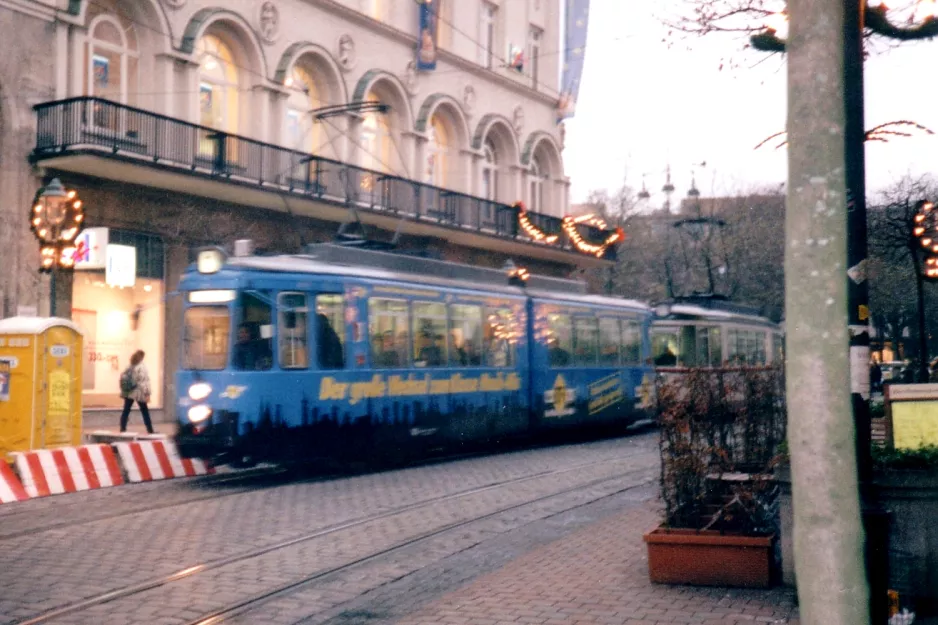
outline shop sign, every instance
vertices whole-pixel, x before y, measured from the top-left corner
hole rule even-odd
[[[80,233],[75,242],[77,252],[74,266],[75,270],[95,270],[106,269],[107,251],[109,239],[109,228],[97,227],[95,228],[86,228]]]
[[[116,245],[108,245],[106,250],[107,258],[105,280],[106,284],[116,287],[134,287],[136,276],[136,248],[132,246]]]

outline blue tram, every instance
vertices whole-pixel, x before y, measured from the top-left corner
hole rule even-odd
[[[582,283],[534,276],[527,285],[511,284],[503,272],[370,250],[323,244],[309,246],[306,254],[285,256],[225,255],[220,249],[203,250],[178,285],[184,301],[182,360],[177,379],[178,443],[183,456],[212,457],[219,462],[388,456],[454,449],[561,430],[624,426],[646,416],[653,384],[649,336],[652,313],[646,304],[583,294]]]

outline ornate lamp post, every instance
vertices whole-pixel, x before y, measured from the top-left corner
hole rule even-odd
[[[871,615],[876,623],[886,622],[888,609],[886,588],[888,584],[885,514],[873,499],[870,484],[872,477],[871,428],[869,401],[869,289],[866,277],[867,253],[867,224],[864,145],[867,135],[864,126],[863,75],[863,38],[865,28],[884,37],[901,40],[925,39],[938,36],[938,25],[936,0],[918,0],[914,17],[918,17],[920,23],[905,27],[894,25],[889,19],[889,10],[883,3],[861,0],[843,0],[843,47],[844,153],[845,175],[847,194],[847,227],[848,321],[850,341],[851,391],[856,438],[856,448],[861,499],[867,538],[867,575],[871,590]],[[784,52],[786,47],[787,18],[784,13],[775,16],[762,32],[750,38],[754,48],[769,52]]]
[[[83,227],[84,217],[83,206],[75,191],[66,189],[56,177],[48,184],[38,190],[29,215],[31,229],[40,244],[40,273],[50,273],[50,315],[55,316],[56,292],[56,274],[59,269],[73,270],[78,252],[74,242]]]

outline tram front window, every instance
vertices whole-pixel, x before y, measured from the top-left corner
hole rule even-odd
[[[187,309],[184,316],[184,331],[183,368],[190,370],[220,370],[225,368],[227,359],[229,340],[230,314],[227,306],[195,306]]]
[[[246,292],[239,297],[239,324],[237,332],[236,342],[233,347],[232,364],[235,369],[256,371],[261,370],[269,370],[272,365],[272,316],[271,305],[258,294]]]

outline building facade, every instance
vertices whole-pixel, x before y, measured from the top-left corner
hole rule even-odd
[[[537,272],[568,276],[579,267],[609,264],[615,252],[610,231],[567,223],[569,181],[563,172],[563,125],[558,125],[561,19],[560,0],[225,0],[0,0],[0,316],[50,313],[75,319],[86,333],[84,395],[86,409],[118,407],[118,375],[135,349],[144,349],[155,383],[154,405],[163,406],[178,358],[178,305],[171,292],[197,247],[250,237],[265,251],[296,252],[306,243],[331,240],[342,227],[457,261],[500,267],[509,257]],[[38,275],[39,255],[26,215],[38,189],[55,176],[82,198],[88,228],[80,237],[75,271],[58,275],[53,299],[49,278]],[[104,252],[115,246],[135,249],[133,285],[115,284],[106,276]]]

